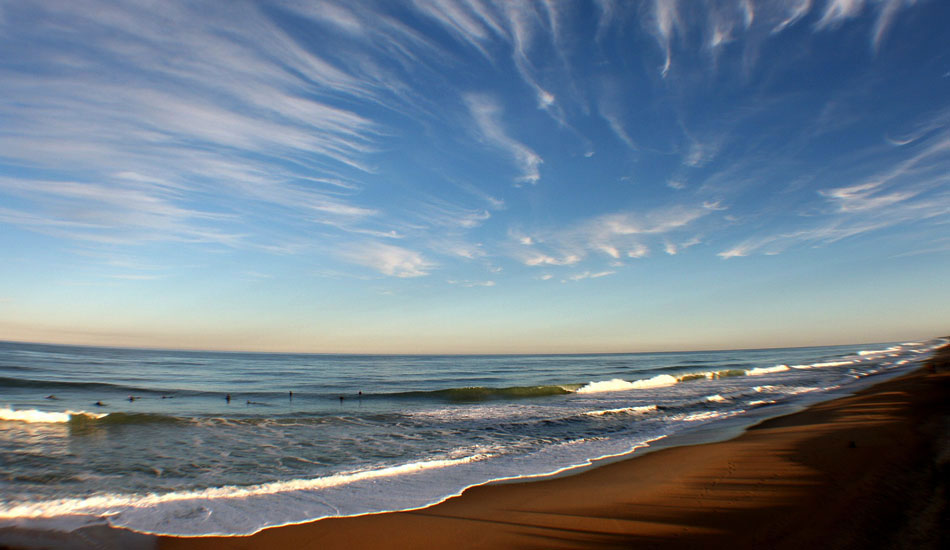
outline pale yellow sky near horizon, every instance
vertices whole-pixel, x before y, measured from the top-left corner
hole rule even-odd
[[[256,331],[231,333],[209,330],[191,332],[170,330],[148,334],[131,330],[108,331],[96,328],[36,327],[15,326],[7,322],[0,322],[0,340],[49,344],[182,350],[288,353],[399,354],[526,354],[623,353],[798,347],[929,340],[945,334],[910,328],[905,331],[855,331],[835,337],[819,333],[790,335],[781,331],[764,330],[756,334],[734,335],[713,339],[707,336],[690,340],[688,332],[659,336],[639,337],[631,336],[626,342],[603,336],[558,334],[536,335],[532,338],[508,334],[474,336],[462,334],[443,333],[436,339],[430,334],[415,334],[410,330],[390,336],[360,332],[318,336],[303,330],[283,330],[278,334]]]

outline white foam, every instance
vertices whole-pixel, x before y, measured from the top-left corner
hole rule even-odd
[[[715,394],[713,395],[705,396],[704,401],[711,402],[716,402],[720,403],[726,401],[726,398],[719,394]]]
[[[637,389],[647,389],[665,387],[674,385],[679,381],[675,377],[668,375],[658,375],[648,379],[637,380],[632,382],[627,381],[617,378],[606,381],[592,382],[578,389],[576,393],[581,394],[622,391]]]
[[[28,503],[0,509],[0,519],[41,518],[51,518],[74,515],[114,515],[121,509],[140,509],[178,501],[232,499],[242,499],[250,497],[271,495],[295,491],[318,490],[364,481],[415,473],[479,461],[491,457],[484,454],[460,458],[423,461],[374,470],[368,470],[337,474],[313,479],[299,479],[248,486],[226,486],[193,491],[182,491],[163,494],[134,495],[108,494],[85,498],[71,498]]]
[[[724,417],[720,413],[709,411],[705,412],[700,412],[688,414],[683,416],[680,420],[683,422],[687,422],[704,421]]]
[[[764,367],[754,368],[747,371],[747,374],[752,376],[759,375],[769,374],[786,371],[790,370],[790,367],[784,364],[780,364],[772,367]]]
[[[859,361],[855,361],[848,360],[846,361],[842,361],[820,362],[810,364],[792,365],[791,368],[798,369],[806,369],[819,368],[852,365]]]
[[[864,357],[866,356],[883,355],[901,351],[901,346],[893,346],[888,348],[880,350],[871,350],[859,351],[857,355]]]
[[[0,408],[0,421],[14,421],[30,423],[68,423],[73,416],[83,416],[98,419],[107,415],[106,413],[100,414],[83,411],[47,412],[34,409],[15,410],[7,407],[8,408]]]
[[[657,410],[657,405],[649,405],[643,406],[627,407],[585,412],[584,414],[590,416],[600,416],[612,414],[641,414]]]
[[[851,365],[855,363],[855,361],[833,361],[829,362],[824,362],[814,363],[808,366],[813,368],[817,368],[830,367]]]

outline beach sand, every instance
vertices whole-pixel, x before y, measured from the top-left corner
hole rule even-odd
[[[950,347],[944,347],[926,368],[871,387],[851,396],[819,404],[797,413],[768,420],[729,441],[662,449],[570,475],[536,481],[488,485],[469,489],[460,496],[425,509],[319,521],[269,529],[247,537],[149,538],[115,529],[95,528],[78,534],[104,547],[152,547],[167,550],[270,549],[423,549],[514,548],[537,549],[592,548],[950,548],[947,484],[950,460]]]

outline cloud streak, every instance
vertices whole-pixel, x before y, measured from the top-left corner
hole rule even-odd
[[[529,147],[509,136],[503,125],[501,118],[501,108],[498,103],[489,97],[482,95],[468,95],[466,99],[466,104],[474,123],[476,135],[486,143],[505,151],[510,155],[519,167],[521,173],[517,180],[523,182],[534,184],[540,180],[539,168],[543,161],[541,157]]]
[[[348,261],[371,268],[384,275],[402,278],[410,278],[428,275],[435,265],[418,252],[402,247],[375,242],[366,242],[353,245],[341,253]]]
[[[796,230],[751,238],[720,252],[719,256],[724,259],[746,256],[759,252],[774,254],[801,244],[825,245],[860,235],[897,226],[925,223],[946,216],[950,211],[950,194],[947,190],[950,185],[950,136],[944,133],[935,136],[923,143],[914,151],[908,151],[889,166],[858,182],[840,187],[818,190],[817,194],[831,207],[809,217],[818,219]]]
[[[27,36],[36,25],[8,25],[4,32],[7,45],[32,40],[29,61],[49,72],[45,77],[4,64],[0,108],[6,131],[0,133],[0,160],[46,170],[79,171],[81,177],[68,181],[40,179],[27,173],[0,182],[0,191],[28,198],[37,210],[5,215],[8,221],[70,238],[115,242],[162,240],[215,241],[233,246],[246,241],[239,231],[216,229],[253,214],[237,203],[261,200],[314,222],[350,226],[378,213],[339,194],[340,189],[355,193],[359,186],[344,180],[374,172],[368,161],[380,137],[381,125],[349,108],[333,105],[332,95],[371,102],[382,92],[373,81],[352,75],[306,49],[252,6],[234,6],[241,16],[211,8],[200,15],[177,3],[134,5],[91,2],[49,7],[41,3],[15,8],[15,18],[40,21],[55,31],[39,38]],[[190,206],[198,196],[229,196],[214,213]],[[48,223],[38,223],[37,213],[45,213]],[[244,26],[235,30],[233,22],[244,20]],[[160,27],[148,23],[155,20],[167,21]],[[67,54],[64,45],[74,45]]]
[[[649,247],[642,241],[655,239],[668,254],[675,254],[678,250],[669,237],[711,214],[715,209],[702,206],[687,206],[677,205],[644,212],[627,211],[597,216],[580,222],[571,227],[549,231],[537,230],[528,235],[514,233],[510,236],[517,244],[511,249],[514,256],[527,266],[558,266],[575,265],[591,255],[603,259],[619,260],[623,258],[645,258],[649,253]],[[684,247],[692,246],[695,242],[689,241]]]

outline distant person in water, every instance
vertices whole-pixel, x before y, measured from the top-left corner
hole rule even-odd
[[[52,395],[47,396],[46,399],[54,400],[59,399],[56,396],[51,394]]]
[[[344,396],[339,396],[340,403],[342,404],[344,400]]]
[[[96,404],[94,405],[98,406],[103,407],[101,406],[106,406],[105,404],[100,401],[98,401],[94,403]]]
[[[226,394],[226,395],[225,399],[227,403],[230,403],[231,399],[231,398],[230,394]]]
[[[291,391],[289,391],[289,398],[292,402],[293,398],[293,392]]]

